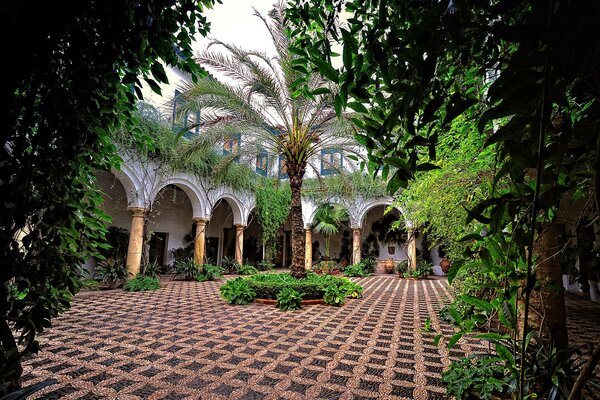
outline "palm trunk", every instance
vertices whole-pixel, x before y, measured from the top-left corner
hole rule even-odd
[[[560,244],[558,239],[561,232],[562,224],[550,223],[545,226],[538,242],[534,247],[534,253],[537,259],[537,263],[534,272],[537,285],[531,294],[530,303],[529,323],[531,327],[539,332],[542,339],[547,343],[553,343],[560,348],[566,348],[568,344],[568,335],[566,325],[566,314],[564,298],[564,290],[562,284],[562,275],[560,261]]]
[[[303,179],[301,175],[289,175],[292,195],[290,213],[291,215],[291,228],[292,261],[291,270],[292,276],[299,279],[307,276],[304,264],[305,242],[304,227],[302,213],[301,192]]]

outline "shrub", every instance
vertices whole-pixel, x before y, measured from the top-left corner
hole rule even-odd
[[[243,305],[248,304],[252,302],[256,296],[256,293],[250,285],[248,281],[243,278],[239,277],[228,281],[220,287],[221,296],[226,300],[228,304]]]
[[[188,259],[176,261],[175,264],[175,278],[181,280],[194,280],[199,273],[199,267],[192,258],[188,258]]]
[[[99,283],[97,280],[93,279],[80,279],[80,282],[81,290],[88,290],[92,291],[99,290]]]
[[[259,270],[253,266],[251,265],[240,265],[238,273],[241,275],[253,275],[259,273]]]
[[[353,277],[365,277],[371,275],[365,271],[362,263],[358,263],[358,264],[351,265],[347,267],[346,266],[345,272],[344,270],[346,276]]]
[[[239,271],[240,266],[235,259],[228,257],[223,257],[222,260],[221,266],[223,270],[224,273],[229,274],[237,274]]]
[[[221,280],[223,277],[222,272],[222,267],[214,265],[208,264],[204,264],[202,267],[202,273],[198,273],[195,280],[202,281],[210,281]]]
[[[363,287],[348,279],[346,279],[342,285],[341,284],[340,289],[345,293],[345,297],[356,298],[360,298],[362,297]]]
[[[470,389],[478,391],[479,398],[484,399],[491,398],[492,393],[496,392],[502,393],[506,387],[506,382],[499,379],[504,376],[504,368],[499,362],[498,357],[464,357],[456,361],[454,361],[442,375],[442,379],[446,384],[447,395],[453,395],[458,399],[468,398]]]
[[[155,290],[160,289],[161,286],[159,278],[154,276],[145,276],[139,275],[132,279],[126,282],[123,287],[125,290],[134,292],[137,291],[151,291]]]
[[[267,261],[260,261],[262,262],[258,263],[257,268],[259,271],[270,271],[274,269],[275,267],[276,266],[272,263]]]
[[[171,253],[175,264],[178,262],[183,262],[191,258],[193,258],[194,252],[194,244],[193,242],[188,245],[189,246],[177,248],[171,250]]]
[[[345,299],[346,295],[345,291],[341,289],[341,287],[335,284],[333,284],[326,287],[323,298],[326,304],[336,306],[340,306],[344,304]]]
[[[408,260],[403,260],[397,263],[395,268],[396,272],[402,275],[403,275],[409,272],[409,267]]]
[[[375,272],[376,266],[376,259],[372,257],[365,257],[361,262],[364,271],[369,274],[373,274]]]
[[[158,276],[161,271],[161,267],[157,261],[156,260],[146,264],[145,268],[143,270],[142,275],[152,277],[158,277]]]
[[[111,285],[119,285],[127,279],[128,272],[126,266],[125,259],[119,258],[114,259],[107,259],[100,262],[99,263],[96,269],[96,274],[97,278],[105,284]]]
[[[280,290],[277,296],[277,302],[276,306],[283,311],[302,309],[301,304],[303,294],[289,287],[285,287]]]
[[[418,271],[419,275],[422,276],[428,276],[433,274],[433,267],[431,263],[427,261],[423,260],[418,260],[417,262],[416,271]]]
[[[313,269],[315,272],[330,273],[334,271],[339,271],[339,267],[335,261],[322,261],[313,266]]]
[[[276,299],[279,292],[282,288],[287,287],[293,289],[302,294],[304,299],[319,299],[323,298],[326,287],[332,284],[341,286],[344,281],[340,278],[329,275],[323,275],[309,274],[305,279],[295,279],[288,273],[283,273],[279,274],[262,274],[251,276],[248,279],[251,285],[256,292],[258,298],[271,299]]]

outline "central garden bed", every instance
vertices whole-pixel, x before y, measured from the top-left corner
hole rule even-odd
[[[254,301],[262,303],[275,303],[280,309],[297,309],[302,305],[323,303],[336,306],[341,306],[347,298],[361,298],[363,288],[349,279],[330,275],[318,275],[310,272],[305,279],[297,279],[288,273],[267,273],[265,274],[257,274],[243,278],[241,277],[229,281],[220,288],[222,297],[230,304],[248,304]]]

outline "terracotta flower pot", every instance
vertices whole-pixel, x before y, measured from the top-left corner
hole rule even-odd
[[[448,273],[451,264],[450,263],[447,259],[442,259],[440,262],[440,266],[442,270],[444,273]]]

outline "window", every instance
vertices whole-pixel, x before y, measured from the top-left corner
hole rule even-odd
[[[228,135],[225,139],[223,146],[223,155],[236,155],[235,162],[239,161],[240,146],[241,140],[241,134],[231,134],[233,135]]]
[[[184,115],[179,115],[179,109],[183,104],[184,101],[179,90],[175,89],[175,93],[173,103],[173,116],[172,114],[173,127],[172,127],[174,131],[185,131],[183,136],[189,139],[190,138],[195,135],[198,135],[200,131],[200,110],[191,113],[187,111]],[[188,126],[193,126],[192,130],[187,130]]]
[[[279,179],[287,179],[288,177],[286,163],[285,157],[284,157],[280,155],[279,157],[278,170],[278,175]]]
[[[268,153],[265,149],[261,149],[259,153],[257,154],[256,163],[256,172],[261,175],[263,176],[267,176],[268,174]]]
[[[342,152],[338,149],[325,149],[321,151],[321,175],[329,175],[337,173],[343,166],[343,157]]]

